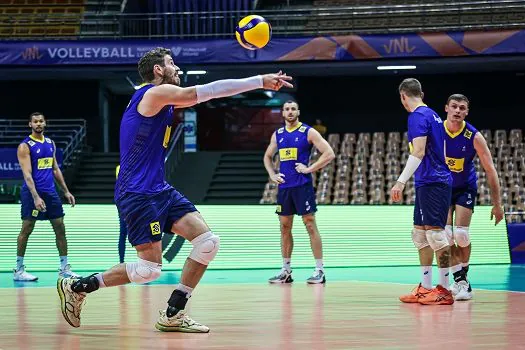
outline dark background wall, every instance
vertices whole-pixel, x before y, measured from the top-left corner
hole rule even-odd
[[[347,132],[402,131],[406,130],[406,113],[400,103],[397,89],[399,84],[405,76],[401,75],[384,76],[334,77],[296,77],[297,90],[295,97],[301,105],[301,118],[304,122],[311,123],[317,118],[321,119],[330,132]],[[100,91],[105,91],[107,97],[110,120],[109,143],[111,151],[118,151],[119,127],[122,114],[130,99],[131,94],[115,94],[100,88],[101,84],[98,80],[51,80],[41,81],[35,80],[4,82],[0,85],[1,106],[0,118],[26,118],[31,112],[40,111],[47,115],[51,124],[53,119],[82,118],[87,120],[88,130],[88,143],[96,150],[101,151],[103,147],[102,121],[100,115]],[[497,73],[457,74],[427,75],[413,75],[422,82],[426,103],[445,119],[444,105],[448,96],[454,93],[464,93],[471,101],[471,111],[468,119],[479,129],[499,129],[525,128],[525,75],[512,72]],[[206,128],[201,125],[198,136],[202,138],[209,137],[209,130],[223,127],[226,116],[214,112],[213,127]],[[220,141],[216,146],[206,149],[213,150],[221,150]],[[267,108],[275,110],[275,106]]]

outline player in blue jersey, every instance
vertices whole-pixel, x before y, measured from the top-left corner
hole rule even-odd
[[[301,216],[309,235],[311,248],[316,262],[316,267],[312,276],[307,279],[307,283],[314,284],[326,282],[323,263],[322,242],[315,220],[316,204],[316,198],[312,180],[312,173],[324,167],[335,158],[334,152],[331,147],[318,131],[299,121],[299,107],[296,101],[287,101],[283,106],[282,113],[286,125],[274,131],[264,157],[264,165],[272,181],[278,184],[277,214],[279,215],[281,235],[281,250],[283,261],[283,267],[279,274],[269,279],[270,283],[292,283],[291,257],[293,248],[292,226],[295,213]],[[311,150],[314,145],[322,154],[316,162],[308,167]],[[279,173],[275,173],[272,163],[273,155],[278,151],[280,166]]]
[[[469,101],[466,96],[459,94],[453,94],[448,99],[445,109],[447,116],[444,126],[447,135],[446,142],[446,161],[452,173],[453,182],[452,187],[452,199],[448,217],[446,229],[450,239],[453,243],[451,247],[451,270],[453,274],[454,282],[450,288],[456,300],[472,300],[472,290],[467,278],[471,248],[469,228],[477,196],[477,178],[476,169],[473,161],[475,156],[479,157],[482,166],[486,173],[492,201],[491,220],[494,216],[496,225],[503,219],[504,214],[501,202],[499,178],[493,162],[491,154],[485,139],[481,133],[469,123],[464,121],[469,111]]]
[[[126,284],[131,282],[144,283],[153,281],[160,277],[162,265],[162,251],[161,240],[163,232],[177,233],[192,243],[193,248],[183,268],[180,281],[169,299],[167,309],[161,310],[156,328],[162,331],[171,331],[205,333],[209,328],[192,320],[184,311],[188,299],[210,263],[218,252],[220,241],[218,236],[213,233],[192,203],[164,180],[164,161],[170,137],[174,108],[188,107],[216,98],[226,97],[257,89],[267,89],[278,90],[282,87],[293,87],[290,83],[291,77],[281,73],[255,76],[243,79],[220,80],[208,84],[182,88],[178,75],[179,69],[174,63],[169,49],[157,48],[145,54],[138,63],[138,69],[144,83],[134,94],[123,115],[120,132],[120,169],[115,191],[115,199],[119,213],[126,223],[129,241],[137,251],[138,262],[119,264],[107,271],[78,279],[72,278],[62,278],[57,281],[57,290],[61,299],[62,313],[68,323],[74,327],[79,327],[81,310],[86,293],[90,293],[100,288]]]
[[[38,111],[30,115],[28,123],[33,132],[18,146],[17,155],[23,173],[24,181],[21,192],[21,209],[22,227],[17,242],[17,259],[13,277],[15,281],[37,281],[37,277],[25,271],[24,258],[28,240],[35,226],[36,220],[49,220],[55,233],[56,239],[56,245],[59,252],[60,262],[59,275],[65,277],[78,277],[78,275],[72,272],[67,255],[67,241],[63,218],[64,214],[61,201],[56,189],[54,180],[56,180],[61,188],[67,201],[73,206],[75,205],[75,198],[69,191],[56,159],[56,144],[49,138],[44,136],[46,121],[44,115]]]
[[[402,193],[406,183],[413,174],[415,176],[416,200],[414,211],[414,227],[412,233],[412,238],[415,246],[418,250],[422,273],[421,283],[415,288],[411,294],[401,296],[400,301],[410,303],[419,303],[429,305],[453,305],[454,299],[448,288],[448,283],[450,256],[450,248],[445,229],[448,211],[451,198],[451,174],[445,162],[445,133],[443,123],[438,114],[423,103],[423,91],[419,81],[412,78],[407,78],[399,86],[400,99],[405,109],[410,113],[408,119],[408,138],[410,150],[410,155],[403,171],[391,191],[391,197],[394,202],[402,202]],[[440,276],[438,285],[433,289],[431,273],[434,252],[437,258]]]

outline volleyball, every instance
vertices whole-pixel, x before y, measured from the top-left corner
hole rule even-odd
[[[249,50],[256,50],[265,47],[271,39],[271,26],[263,17],[255,15],[249,15],[240,20],[236,29],[235,35],[237,40],[241,46]]]

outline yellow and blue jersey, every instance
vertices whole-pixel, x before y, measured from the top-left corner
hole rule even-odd
[[[21,142],[28,145],[30,153],[30,157],[32,169],[32,177],[35,184],[35,187],[38,193],[51,193],[56,192],[54,181],[53,169],[54,161],[55,147],[53,141],[49,138],[45,137],[41,140],[34,138],[31,134]],[[27,189],[27,185],[24,181],[23,187]]]
[[[279,128],[275,133],[280,163],[280,173],[285,175],[284,179],[285,183],[279,185],[279,188],[287,188],[300,186],[312,182],[312,178],[311,174],[306,174],[298,173],[295,168],[297,163],[301,163],[308,166],[312,145],[308,140],[308,132],[311,127],[303,123],[300,123],[292,129],[288,129],[284,127]]]
[[[476,155],[476,151],[474,147],[474,138],[478,130],[464,120],[461,129],[455,133],[451,133],[446,127],[446,120],[444,124],[444,129],[446,133],[446,162],[452,174],[452,188],[467,188],[477,189],[477,180],[476,169],[473,160]]]
[[[133,94],[130,102],[123,115],[120,130],[120,168],[115,190],[115,199],[126,193],[155,194],[172,187],[164,179],[164,161],[170,137],[174,106],[166,106],[154,117],[144,117],[138,112],[137,108],[145,93],[155,85],[146,84]]]
[[[425,154],[420,165],[415,172],[415,186],[418,187],[424,185],[438,183],[443,183],[450,186],[452,182],[451,173],[445,161],[445,131],[443,126],[443,122],[435,111],[425,105],[421,105],[414,110],[408,117],[408,138],[410,151],[412,151],[412,142],[414,138],[427,136]]]

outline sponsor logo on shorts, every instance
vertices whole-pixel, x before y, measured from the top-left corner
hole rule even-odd
[[[161,231],[160,222],[156,221],[158,222],[154,222],[150,223],[150,227],[152,235],[157,235],[161,233]]]
[[[280,213],[282,210],[282,209],[281,205],[277,205],[276,210],[276,212]]]
[[[474,201],[470,200],[465,203],[468,205],[472,204],[472,202]]]
[[[36,210],[32,210],[32,215],[33,217],[37,217],[39,213],[39,211],[35,209]]]

